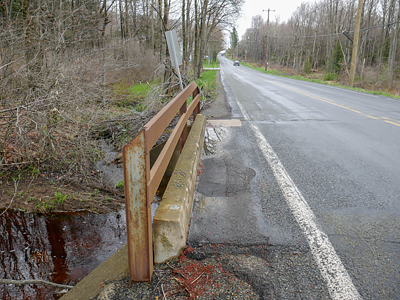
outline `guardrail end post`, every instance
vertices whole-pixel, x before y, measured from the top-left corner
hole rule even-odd
[[[143,129],[137,137],[123,147],[123,161],[126,214],[128,249],[128,255],[130,283],[135,282],[151,281],[153,270],[153,256],[152,233],[151,210],[151,205],[148,205],[147,194],[148,168],[149,160],[146,156],[145,141],[145,132]]]

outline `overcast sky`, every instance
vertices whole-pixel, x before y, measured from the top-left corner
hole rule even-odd
[[[275,20],[275,17],[280,16],[280,21],[285,21],[289,19],[291,15],[302,2],[312,2],[309,0],[286,0],[270,1],[250,0],[246,0],[242,8],[242,17],[238,21],[237,26],[237,30],[240,38],[251,25],[251,21],[252,17],[257,15],[261,15],[266,22],[267,18],[267,11],[262,11],[268,9],[276,11],[274,12],[270,11],[270,21]]]

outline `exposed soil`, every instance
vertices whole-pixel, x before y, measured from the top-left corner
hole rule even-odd
[[[17,209],[29,212],[50,213],[55,213],[81,210],[102,213],[120,209],[124,205],[123,191],[109,191],[89,185],[84,186],[77,183],[55,178],[53,179],[47,178],[42,174],[35,174],[23,172],[19,179],[15,178],[13,179],[10,175],[0,178],[0,209]]]

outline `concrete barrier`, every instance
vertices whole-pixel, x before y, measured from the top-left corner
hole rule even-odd
[[[161,263],[178,256],[185,249],[188,229],[188,225],[190,218],[198,167],[203,145],[206,120],[205,116],[198,114],[193,124],[186,142],[167,187],[160,205],[154,218],[153,229],[154,263]],[[128,276],[128,260],[127,245],[124,245],[115,253],[78,283],[78,284],[61,298],[61,300],[81,300],[91,299],[100,293],[105,281],[113,281]]]
[[[153,233],[154,263],[159,264],[179,256],[186,246],[187,235],[192,206],[198,167],[203,145],[206,120],[205,116],[198,114],[193,125],[166,189],[162,200],[153,221]]]

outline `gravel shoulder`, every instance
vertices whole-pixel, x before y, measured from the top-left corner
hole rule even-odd
[[[219,72],[218,73],[217,80],[218,86],[216,94],[217,94],[215,98],[204,106],[201,111],[201,114],[205,115],[207,119],[225,119],[230,118],[231,109],[225,100],[225,92],[223,87],[220,81]]]

